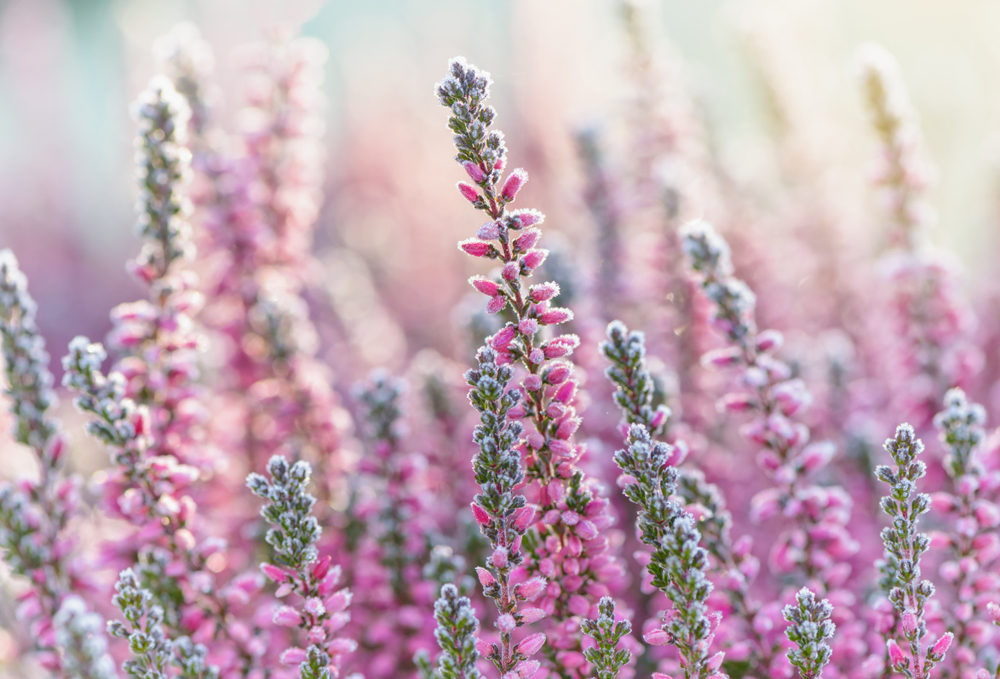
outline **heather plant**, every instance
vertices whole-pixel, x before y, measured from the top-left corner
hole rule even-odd
[[[457,247],[471,258],[446,256],[463,222],[434,189],[448,182],[410,170],[425,161],[418,128],[395,105],[364,109],[365,135],[336,135],[334,172],[324,172],[323,44],[281,32],[233,53],[237,68],[214,68],[213,49],[189,24],[155,44],[161,70],[134,103],[138,252],[127,265],[142,298],[114,306],[103,343],[77,336],[63,361],[62,382],[79,413],[60,413],[41,329],[46,327],[12,251],[0,249],[0,344],[11,441],[0,444],[0,474],[22,477],[0,485],[0,671],[20,678],[439,679],[679,679],[984,679],[997,676],[996,626],[1000,626],[1000,438],[984,429],[996,396],[994,330],[972,333],[982,286],[963,287],[952,261],[931,247],[930,170],[917,116],[892,57],[876,46],[862,49],[862,84],[881,152],[875,184],[886,210],[871,213],[870,244],[849,229],[848,214],[867,214],[863,191],[846,185],[834,200],[822,168],[827,161],[797,77],[763,23],[750,46],[779,129],[766,154],[777,166],[748,181],[702,117],[681,58],[658,41],[640,2],[621,2],[624,96],[618,118],[565,133],[564,148],[542,121],[548,93],[512,86],[517,137],[497,130],[489,74],[457,57],[436,89],[464,176],[457,189],[482,221]],[[218,76],[236,72],[242,97],[228,107]],[[347,77],[348,96],[331,98],[350,112],[358,100]],[[513,205],[529,194],[552,214]],[[508,165],[508,142],[532,171]],[[905,419],[881,452],[871,445]],[[922,448],[932,421],[941,442]]]

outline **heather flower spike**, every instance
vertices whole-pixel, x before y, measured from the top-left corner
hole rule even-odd
[[[786,631],[787,638],[798,647],[788,652],[788,657],[793,666],[797,668],[802,679],[819,679],[822,675],[823,668],[830,662],[832,650],[827,642],[833,637],[836,627],[830,618],[833,610],[828,600],[817,600],[816,595],[805,587],[797,593],[795,605],[789,605],[784,608],[783,615],[789,626]]]
[[[616,679],[620,670],[631,660],[631,652],[626,648],[618,648],[622,638],[631,631],[631,623],[627,620],[616,620],[614,599],[604,596],[599,603],[599,616],[596,620],[588,619],[582,622],[583,632],[593,639],[597,644],[596,648],[588,648],[584,653],[587,659],[593,666],[597,679]]]
[[[442,587],[440,596],[434,606],[434,613],[437,624],[435,636],[441,649],[437,667],[432,669],[425,655],[415,661],[420,666],[423,679],[478,679],[482,676],[477,667],[478,654],[476,633],[479,625],[469,599],[459,595],[457,588],[451,584],[446,584]]]
[[[253,472],[247,478],[247,487],[256,495],[268,503],[261,510],[261,515],[270,526],[265,539],[273,549],[274,559],[287,573],[286,585],[303,601],[299,606],[282,606],[275,611],[275,624],[297,628],[309,633],[307,648],[290,647],[283,653],[283,663],[299,666],[300,679],[333,679],[337,677],[342,656],[357,648],[353,640],[333,637],[333,633],[340,627],[351,598],[349,591],[335,589],[340,576],[340,569],[329,565],[329,556],[320,561],[316,545],[323,531],[311,511],[316,501],[306,490],[311,474],[310,464],[302,460],[290,465],[284,457],[273,456],[267,466],[270,479]]]
[[[943,635],[925,652],[920,640],[928,633],[925,618],[925,606],[935,591],[934,585],[926,579],[921,580],[920,558],[930,547],[930,537],[917,531],[918,517],[930,510],[930,497],[923,493],[916,493],[916,482],[926,474],[926,464],[917,458],[925,448],[908,424],[902,424],[897,428],[895,437],[886,441],[884,446],[896,465],[895,469],[882,465],[875,470],[876,478],[890,486],[890,494],[882,498],[881,507],[893,520],[891,527],[884,528],[881,534],[887,553],[896,560],[895,585],[889,592],[889,599],[899,614],[903,632],[902,645],[910,651],[908,657],[894,638],[888,641],[890,666],[910,679],[926,679],[935,665],[941,662],[953,636],[950,632]]]

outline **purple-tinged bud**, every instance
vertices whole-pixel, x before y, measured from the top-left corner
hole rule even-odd
[[[499,287],[496,283],[482,276],[474,276],[469,279],[469,283],[478,291],[485,295],[492,297],[497,296],[500,292]]]
[[[475,187],[464,182],[458,182],[457,187],[464,198],[473,203],[479,199],[479,194]]]
[[[492,246],[488,243],[473,239],[468,239],[459,242],[458,247],[467,254],[477,257],[485,257],[490,253]]]
[[[536,391],[542,388],[542,378],[535,374],[530,374],[524,378],[524,386],[527,391]]]
[[[328,555],[317,562],[313,569],[312,575],[314,580],[319,581],[323,580],[329,572],[332,560],[330,556]]]
[[[510,173],[501,188],[501,198],[506,201],[512,201],[520,190],[528,178],[527,172],[521,168],[517,168]]]
[[[540,608],[533,607],[531,608],[526,608],[519,611],[523,624],[530,624],[538,621],[545,617],[545,611]]]
[[[701,358],[701,365],[704,367],[728,367],[740,364],[743,360],[742,353],[738,347],[725,347],[706,352]]]
[[[296,610],[289,606],[280,606],[275,611],[272,620],[273,623],[282,627],[296,627],[302,623],[302,615]]]
[[[508,281],[512,281],[516,280],[520,272],[520,268],[516,262],[507,262],[503,268],[501,274],[504,279]]]
[[[545,353],[540,349],[536,348],[531,351],[528,358],[529,362],[537,365],[542,363],[545,359]]]
[[[530,656],[539,651],[546,641],[546,637],[544,633],[536,633],[525,638],[516,646],[516,651],[526,656]]]
[[[461,164],[472,180],[477,183],[481,182],[485,176],[484,171],[476,164],[470,161],[466,161]]]
[[[534,577],[525,582],[520,584],[515,587],[515,594],[520,598],[527,601],[533,600],[537,597],[545,590],[546,582],[542,577]]]
[[[566,404],[569,404],[574,399],[577,386],[576,380],[569,380],[562,385],[557,391],[553,398],[553,400]]]
[[[497,239],[499,235],[499,225],[494,220],[493,222],[489,222],[481,226],[477,232],[477,237],[481,240],[488,241]]]
[[[558,457],[567,458],[573,456],[573,446],[566,441],[561,439],[551,439],[549,442],[549,449]]]
[[[508,563],[508,549],[499,545],[494,551],[491,557],[491,561],[494,567],[498,569],[502,569],[506,567]]]
[[[533,270],[539,267],[545,260],[549,251],[545,249],[534,249],[532,250],[528,250],[521,259],[527,269]]]
[[[579,346],[580,342],[579,337],[573,334],[568,334],[555,338],[544,345],[543,350],[548,359],[557,358],[569,355]]]
[[[541,235],[541,230],[533,228],[525,231],[514,242],[514,247],[516,251],[525,252],[532,249],[538,241]]]
[[[561,384],[567,380],[572,373],[569,364],[563,363],[557,363],[544,372],[544,379],[546,383],[553,385]]]
[[[1000,626],[1000,606],[992,602],[987,604],[987,611],[993,624],[999,626]]]
[[[572,320],[574,316],[571,310],[563,308],[556,308],[545,312],[539,316],[538,321],[543,325],[554,325],[563,323]]]
[[[308,656],[306,650],[296,647],[292,647],[287,649],[281,654],[280,659],[281,663],[285,665],[300,665],[306,662]]]
[[[529,679],[537,672],[540,667],[540,662],[536,660],[525,660],[518,664],[514,671],[517,679]]]
[[[783,336],[781,332],[773,329],[769,329],[763,331],[758,334],[755,342],[757,350],[763,352],[768,352],[780,349],[783,343]]]
[[[488,513],[483,508],[473,502],[471,505],[474,517],[479,525],[489,525],[492,519]]]
[[[480,567],[476,567],[477,576],[481,585],[485,588],[490,587],[495,584],[495,579],[491,573],[487,569]]]
[[[719,651],[710,658],[709,659],[706,665],[706,669],[710,672],[714,672],[721,667],[725,657],[725,652]]]
[[[527,506],[518,510],[514,524],[515,529],[523,533],[534,520],[535,516],[535,509],[531,506]]]
[[[260,568],[268,578],[277,583],[283,583],[287,580],[288,576],[287,572],[280,567],[267,563],[261,563]]]
[[[532,301],[537,302],[547,301],[559,294],[560,289],[557,283],[551,282],[547,282],[541,284],[535,285],[530,288],[529,297]]]
[[[917,618],[915,614],[912,610],[906,610],[902,615],[901,622],[904,633],[908,636],[914,634],[917,629]]]
[[[321,600],[316,597],[310,597],[305,600],[304,608],[307,613],[313,616],[322,616],[325,612],[325,608]]]
[[[496,295],[488,301],[486,309],[488,313],[493,314],[497,313],[503,309],[506,305],[507,301],[505,297],[501,295]]]
[[[311,645],[312,644],[319,644],[326,640],[326,631],[322,626],[316,625],[309,630],[307,637]]]
[[[806,473],[823,467],[831,460],[835,453],[836,449],[835,444],[829,441],[823,441],[809,445],[803,450],[801,458],[801,464],[802,468]]]

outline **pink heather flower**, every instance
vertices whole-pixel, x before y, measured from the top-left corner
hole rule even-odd
[[[475,202],[479,198],[479,194],[475,187],[465,182],[458,182],[457,187],[462,195],[464,197],[471,202]]]
[[[506,298],[501,295],[497,295],[490,298],[486,308],[487,312],[494,315],[503,309],[507,302]]]
[[[539,661],[533,660],[525,660],[518,664],[515,670],[518,679],[529,679],[537,672],[540,667]]]
[[[523,639],[518,645],[516,650],[526,656],[530,656],[539,651],[546,641],[546,637],[544,633],[535,633]]]
[[[464,241],[459,242],[458,247],[469,255],[477,257],[483,257],[489,254],[492,246],[488,243],[473,239],[469,239]]]
[[[910,610],[906,610],[902,615],[901,622],[904,633],[911,636],[917,630],[917,618],[914,612]]]
[[[573,452],[573,448],[571,444],[564,440],[560,439],[551,439],[548,443],[549,448],[557,457],[567,458],[572,456]]]
[[[508,614],[503,614],[498,617],[496,624],[497,628],[504,632],[510,632],[516,627],[516,623],[512,615]]]
[[[470,161],[466,161],[461,164],[472,180],[477,183],[481,182],[485,175],[484,171],[476,164]]]
[[[541,325],[557,325],[572,320],[574,316],[573,312],[571,310],[563,308],[556,308],[545,312],[539,316],[538,320]]]
[[[544,215],[536,210],[530,209],[524,210],[517,210],[512,213],[513,218],[517,221],[521,228],[526,228],[541,223],[544,219]]]
[[[504,547],[497,547],[492,554],[491,560],[494,566],[499,569],[506,567],[508,560],[508,550]]]
[[[904,656],[903,652],[896,642],[895,640],[890,639],[887,646],[889,654],[890,662],[894,667],[900,666],[904,661]]]
[[[535,508],[531,506],[526,506],[519,509],[515,519],[514,527],[523,532],[534,520],[535,514]]]
[[[514,242],[514,246],[516,250],[523,252],[530,250],[539,240],[541,233],[539,229],[533,228],[525,231]]]
[[[987,604],[987,611],[994,625],[1000,626],[1000,607],[996,603],[992,603]]]
[[[761,332],[757,335],[756,342],[756,348],[762,352],[767,352],[779,350],[783,343],[783,336],[780,331],[769,329]]]
[[[533,302],[541,302],[549,300],[559,294],[560,289],[557,283],[551,282],[547,282],[541,284],[535,285],[530,288],[529,297]]]
[[[272,622],[277,625],[283,627],[296,627],[302,623],[302,616],[297,610],[289,606],[284,605],[277,608],[273,615]]]
[[[644,640],[649,644],[655,646],[661,646],[669,643],[669,635],[664,630],[657,628],[645,633],[643,636]]]
[[[714,672],[721,667],[725,657],[725,652],[719,651],[710,658],[706,666],[709,672]]]
[[[932,653],[939,656],[944,656],[951,644],[954,635],[950,631],[941,637],[934,645],[931,650]]]
[[[545,353],[540,349],[536,348],[531,351],[528,359],[530,362],[537,365],[542,363],[542,361],[546,359]]]
[[[281,654],[280,659],[281,663],[287,665],[300,665],[306,662],[308,656],[306,650],[296,647],[292,647],[287,649]]]
[[[517,278],[520,272],[520,268],[516,262],[508,262],[503,268],[501,274],[504,279],[511,282]]]
[[[478,291],[490,297],[497,296],[500,292],[499,287],[496,283],[482,276],[475,276],[469,279],[469,283]]]
[[[521,259],[527,269],[533,270],[539,267],[545,260],[548,254],[548,250],[544,249],[534,249],[526,252]]]
[[[524,387],[529,391],[536,391],[542,388],[542,379],[540,376],[533,374],[526,376],[524,383]]]
[[[543,609],[534,607],[519,610],[523,624],[530,624],[538,621],[545,617],[546,613]]]
[[[316,616],[322,615],[325,611],[324,605],[320,599],[315,597],[311,597],[306,600],[304,607],[305,611],[311,615]]]
[[[545,371],[544,379],[547,384],[558,385],[566,381],[570,376],[572,371],[569,365],[565,363],[557,363]]]
[[[501,189],[501,198],[506,201],[512,201],[520,190],[528,178],[527,172],[521,168],[517,168],[510,173],[504,182]]]
[[[329,573],[332,562],[332,558],[328,555],[318,561],[312,569],[313,579],[322,581]]]
[[[527,318],[520,321],[518,325],[518,329],[523,335],[533,336],[538,330],[538,322],[534,319]]]
[[[484,588],[492,586],[496,582],[493,576],[487,569],[480,567],[475,568],[479,581]]]
[[[525,600],[531,600],[537,597],[544,591],[546,584],[545,580],[540,577],[536,577],[516,586],[515,591],[517,596]]]
[[[507,325],[497,333],[493,337],[490,341],[490,345],[495,349],[499,350],[505,348],[513,341],[516,336],[516,328],[512,325]]]
[[[494,240],[498,238],[499,234],[499,225],[494,220],[481,226],[477,232],[477,238],[486,241]]]
[[[491,517],[483,508],[473,502],[471,505],[474,516],[477,522],[481,525],[488,525],[491,521]]]

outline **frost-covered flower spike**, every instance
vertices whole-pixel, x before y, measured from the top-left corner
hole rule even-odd
[[[615,620],[615,601],[610,597],[603,597],[599,603],[599,616],[596,620],[586,619],[581,624],[584,633],[591,637],[597,644],[596,648],[587,648],[584,653],[586,658],[594,667],[594,672],[597,679],[616,679],[620,670],[631,660],[631,650],[618,647],[622,639],[631,632],[631,623],[627,620]]]
[[[896,470],[881,464],[875,471],[876,477],[890,486],[890,494],[882,498],[881,505],[884,512],[892,518],[892,526],[883,529],[881,535],[887,552],[895,561],[894,584],[889,592],[889,599],[899,614],[904,644],[909,650],[908,656],[894,638],[888,641],[889,665],[909,679],[926,679],[933,667],[943,659],[953,637],[952,633],[946,633],[924,652],[921,641],[928,632],[924,616],[927,601],[936,591],[931,581],[921,579],[920,558],[930,547],[930,538],[916,529],[919,516],[930,510],[930,497],[923,493],[916,493],[916,482],[926,474],[926,465],[918,457],[925,448],[909,424],[900,424],[896,431],[895,438],[887,440],[884,447],[892,456]]]
[[[302,460],[290,465],[282,456],[273,456],[268,464],[269,479],[254,472],[247,477],[247,485],[253,493],[268,503],[261,510],[261,515],[270,526],[264,539],[273,547],[274,563],[262,563],[261,569],[267,577],[279,585],[278,596],[296,593],[302,600],[300,607],[282,605],[275,611],[273,621],[276,626],[301,629],[308,643],[306,648],[291,646],[282,653],[281,660],[286,665],[298,666],[301,679],[336,679],[342,655],[356,650],[356,642],[347,638],[334,638],[333,633],[343,627],[350,618],[347,610],[352,594],[346,589],[335,589],[340,576],[340,567],[331,567],[331,557],[319,558],[316,545],[323,531],[311,512],[316,499],[306,491],[311,475],[310,465]]]
[[[38,661],[47,669],[89,679],[113,677],[115,668],[107,653],[100,616],[87,610],[86,604],[71,592],[86,589],[81,565],[71,558],[74,545],[66,527],[77,510],[78,478],[62,478],[61,471],[65,456],[65,443],[59,435],[57,423],[47,415],[55,401],[47,351],[35,321],[36,305],[27,290],[27,281],[10,249],[0,250],[0,346],[3,356],[5,382],[4,393],[10,400],[14,440],[31,448],[39,463],[40,479],[21,481],[17,487],[0,483],[0,548],[15,574],[26,577],[32,585],[21,597],[20,613],[36,643]]]
[[[445,584],[434,607],[434,613],[437,624],[435,636],[441,649],[437,667],[432,669],[426,658],[416,661],[421,668],[422,679],[478,679],[482,676],[477,667],[477,661],[479,657],[476,634],[479,624],[469,598],[460,596],[458,590],[453,584]]]
[[[818,600],[813,592],[804,587],[796,594],[796,604],[784,607],[783,616],[789,623],[786,633],[788,639],[798,647],[787,654],[791,664],[797,668],[802,679],[820,679],[823,669],[830,661],[832,650],[827,642],[833,637],[836,627],[830,618],[834,609],[827,599]]]

